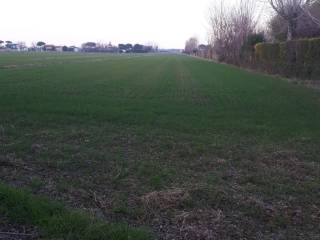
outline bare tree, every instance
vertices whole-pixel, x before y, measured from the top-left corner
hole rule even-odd
[[[287,40],[291,40],[296,37],[296,33],[298,22],[298,20],[302,17],[306,15],[310,17],[315,22],[319,24],[320,26],[320,20],[319,20],[311,14],[310,9],[311,4],[312,4],[317,1],[311,0],[268,0],[271,6],[276,13],[286,21],[288,26],[287,33]]]
[[[319,12],[315,13],[312,12],[312,9],[319,9],[320,7],[320,0],[315,0],[317,1],[313,1],[313,8],[309,9],[311,8],[307,9],[303,8],[303,10],[305,14],[305,15],[309,17],[313,23],[317,24],[319,27],[320,29],[320,21]]]
[[[145,46],[147,46],[151,47],[153,52],[158,52],[159,47],[157,43],[152,41],[150,41],[146,43]]]
[[[194,37],[190,38],[190,39],[186,41],[185,48],[185,53],[190,54],[196,54],[196,53],[198,46],[198,39],[195,37]]]
[[[255,15],[255,5],[253,0],[243,0],[239,1],[239,4],[232,7],[228,7],[225,5],[225,1],[221,0],[218,5],[214,5],[210,10],[209,14],[210,36],[209,38],[214,50],[215,54],[220,61],[225,61],[235,63],[239,63],[241,59],[241,51],[249,35],[253,33],[255,30],[257,22],[257,19]]]
[[[316,23],[317,19],[320,19],[320,1],[319,4],[313,3],[309,8],[297,21],[297,26],[295,34],[296,34],[295,38],[305,38],[320,37],[320,25]],[[288,23],[287,21],[277,14],[272,17],[269,23],[269,32],[272,40],[283,41],[287,40]]]

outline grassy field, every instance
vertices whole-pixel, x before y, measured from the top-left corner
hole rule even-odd
[[[36,195],[46,196],[55,201],[62,201],[69,209],[78,209],[107,223],[147,228],[158,239],[320,239],[320,203],[320,93],[279,79],[185,56],[171,55],[115,55],[93,54],[8,54],[0,53],[0,179],[2,183],[15,187],[24,188]],[[22,216],[12,218],[8,206],[0,203],[0,211],[14,222]],[[9,195],[0,187],[0,198]],[[44,227],[44,234],[50,237],[50,232]]]

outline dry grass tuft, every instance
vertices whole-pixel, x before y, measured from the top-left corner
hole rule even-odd
[[[149,193],[141,197],[141,201],[146,209],[157,209],[164,210],[172,208],[176,208],[180,206],[182,203],[191,198],[191,197],[188,191],[184,189],[170,189],[172,190],[161,191],[157,191]]]
[[[219,229],[223,223],[225,216],[221,210],[205,209],[200,209],[189,212],[184,212],[176,217],[175,220],[176,223],[179,228],[179,232],[183,239],[201,239],[206,240],[213,239],[217,239],[218,235]]]

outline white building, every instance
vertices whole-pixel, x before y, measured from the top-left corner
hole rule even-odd
[[[59,52],[63,52],[63,46],[55,46],[56,51]]]

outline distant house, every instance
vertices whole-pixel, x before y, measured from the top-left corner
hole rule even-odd
[[[55,51],[59,52],[63,52],[63,46],[55,46]]]
[[[45,50],[43,51],[56,51],[56,47],[53,45],[44,45],[43,49]]]
[[[26,45],[22,44],[23,45],[18,44],[18,51],[23,52],[27,52],[28,51],[28,47]]]
[[[118,47],[112,45],[111,42],[107,45],[105,46],[101,49],[102,52],[115,53],[119,51]]]
[[[154,46],[147,46],[139,44],[135,44],[133,47],[133,52],[136,53],[146,53],[155,52],[156,50],[157,49],[152,47]]]
[[[212,49],[210,45],[206,45],[202,44],[198,46],[197,55],[198,56],[204,58],[206,58],[211,59],[212,57]]]
[[[1,48],[5,51],[28,51],[28,49],[24,43],[15,43],[9,42],[7,43]]]
[[[93,42],[86,42],[88,43],[84,43],[82,46],[82,50],[85,52],[96,52],[97,50],[97,44]]]
[[[176,54],[180,54],[184,51],[181,49],[159,49],[158,51],[161,53],[165,53]]]
[[[75,46],[70,46],[69,49],[71,52],[79,52],[80,50],[81,49]]]
[[[10,43],[8,43],[4,46],[9,50],[18,51],[18,44]]]
[[[114,53],[118,52],[118,47],[114,46],[110,43],[108,44],[104,44],[91,42],[87,42],[87,43],[82,44],[82,51],[85,52],[99,52],[110,53]],[[75,48],[74,51],[79,51],[79,49]]]
[[[128,53],[132,52],[133,48],[133,45],[131,44],[119,44],[118,47],[119,52],[122,53]]]
[[[144,53],[144,46],[140,44],[135,44],[133,47],[133,52],[136,53]]]

